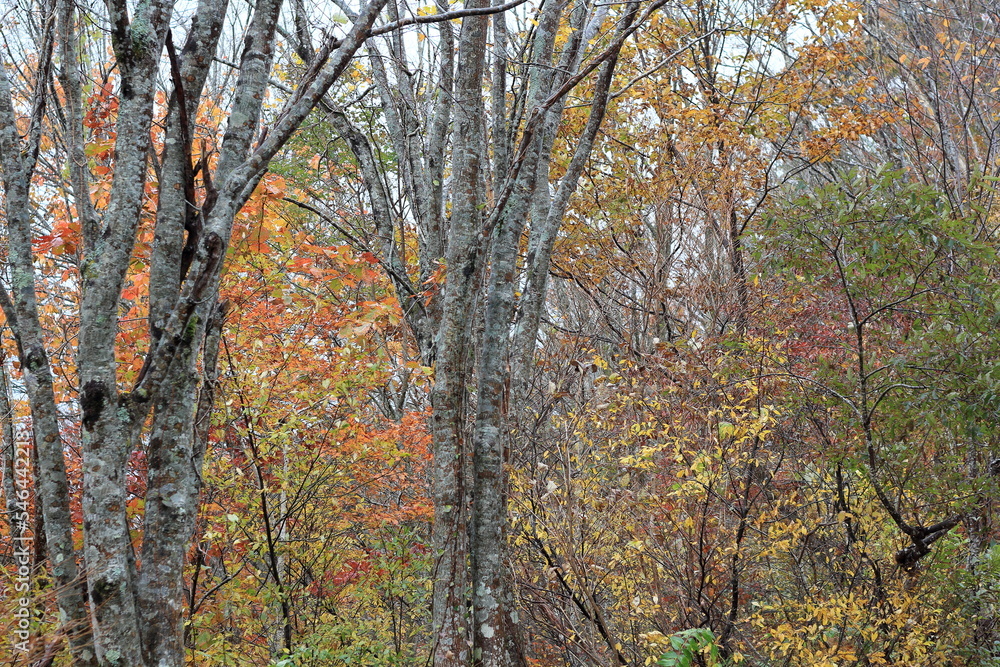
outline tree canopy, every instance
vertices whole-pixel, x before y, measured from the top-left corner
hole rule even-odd
[[[0,425],[3,487],[0,618],[13,664],[139,667],[197,665],[516,667],[643,665],[991,665],[1000,660],[1000,527],[994,514],[1000,480],[1000,299],[997,182],[1000,177],[1000,16],[986,0],[825,0],[752,3],[717,0],[465,0],[287,0],[27,0],[5,8],[0,29]]]

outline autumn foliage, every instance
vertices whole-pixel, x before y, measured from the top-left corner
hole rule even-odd
[[[188,665],[480,665],[482,638],[501,631],[523,665],[987,666],[1000,662],[1000,536],[995,513],[1000,473],[1000,280],[997,274],[998,24],[990,3],[783,1],[770,6],[690,0],[635,16],[617,6],[551,14],[529,2],[492,25],[482,91],[482,170],[467,177],[481,199],[466,212],[477,225],[465,269],[443,255],[462,202],[448,191],[462,178],[452,147],[435,153],[434,140],[459,142],[461,117],[432,93],[448,86],[464,30],[419,21],[354,59],[252,183],[214,260],[197,246],[213,204],[238,84],[226,58],[188,123],[181,287],[191,266],[219,269],[191,312],[212,301],[211,320],[190,316],[175,338],[200,340],[189,359],[191,416],[183,425],[204,448],[194,465],[200,493],[179,581],[183,658]],[[87,193],[74,189],[71,85],[33,60],[17,71],[5,59],[15,138],[28,146],[36,131],[38,163],[30,178],[30,256],[67,482],[72,554],[86,576],[85,531],[93,530],[84,497],[94,421],[78,357],[90,254],[86,210],[112,215],[124,75],[84,49],[80,120]],[[84,621],[67,622],[41,511],[38,411],[21,311],[5,304],[2,349],[4,507],[0,631],[15,638],[20,597],[30,598],[27,640],[9,665],[84,663],[73,640],[90,632]],[[158,86],[151,108],[149,156],[117,308],[112,370],[125,405],[137,395],[168,335],[156,322],[154,268],[176,94],[172,83]],[[153,441],[165,402],[139,414],[120,481],[131,572],[149,568],[145,518],[163,454]],[[261,147],[318,71],[306,23],[279,32],[278,50],[247,151]],[[512,625],[474,629],[483,543],[476,509],[486,487],[502,490],[497,567],[508,590],[496,594]],[[528,57],[540,53],[570,73],[594,53],[611,52],[542,112],[527,106],[544,88]],[[449,609],[470,649],[465,663],[441,658],[438,598],[446,587],[463,604]],[[5,207],[0,255],[4,293],[18,293],[15,212]],[[449,299],[457,280],[467,281],[461,354],[446,356]],[[15,536],[31,536],[30,589],[20,590]],[[478,444],[499,437],[498,474],[483,466]],[[31,452],[32,480],[19,495],[18,451]],[[490,332],[507,290],[510,310],[498,347]],[[581,173],[564,213],[557,206],[564,176]],[[459,485],[445,505],[439,486],[445,464]],[[32,111],[39,79],[51,90],[48,110]],[[577,148],[595,121],[600,125],[584,161]],[[458,448],[442,449],[442,422],[452,424]],[[440,3],[411,9],[425,19],[451,6]],[[530,161],[528,181],[500,181]],[[287,10],[296,25],[309,13],[299,1]],[[525,329],[535,304],[538,331]],[[523,194],[524,218],[511,217]]]

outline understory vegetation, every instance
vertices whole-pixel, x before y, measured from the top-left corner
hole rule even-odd
[[[984,0],[546,2],[238,1],[29,0],[3,9],[0,90],[0,168],[2,172],[0,397],[3,451],[0,629],[6,665],[373,667],[737,666],[782,667],[1000,665],[1000,208],[1000,15]]]

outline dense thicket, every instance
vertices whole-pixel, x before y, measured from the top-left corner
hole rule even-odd
[[[788,665],[989,665],[1000,660],[1000,556],[994,512],[1000,478],[1000,291],[995,186],[1000,173],[1000,16],[986,0],[737,3],[703,0],[626,2],[310,3],[35,0],[9,9],[0,32],[0,169],[3,177],[0,370],[6,593],[0,607],[14,664],[133,665]]]

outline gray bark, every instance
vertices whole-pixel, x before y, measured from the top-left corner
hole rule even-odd
[[[126,513],[125,476],[127,457],[135,444],[131,437],[146,411],[145,397],[119,394],[115,345],[118,329],[118,303],[136,239],[141,207],[144,198],[156,76],[173,4],[163,1],[141,5],[137,16],[129,23],[124,4],[109,6],[114,25],[113,44],[122,79],[114,149],[115,167],[108,206],[95,234],[84,234],[79,341],[76,354],[83,428],[83,487],[84,543],[95,644],[99,661],[111,665],[142,665],[134,555]]]
[[[196,515],[222,314],[215,309],[218,281],[234,218],[260,180],[268,164],[343,71],[368,36],[386,0],[376,0],[363,8],[344,40],[327,39],[316,67],[307,73],[270,134],[253,147],[272,58],[280,0],[258,3],[241,62],[237,93],[214,179],[209,179],[207,164],[197,165],[209,197],[195,202],[195,165],[191,165],[191,127],[225,16],[226,1],[201,0],[182,53],[175,53],[167,35],[173,3],[167,0],[139,3],[131,20],[125,2],[110,0],[107,5],[116,62],[121,78],[109,206],[99,214],[90,201],[90,174],[84,149],[82,89],[72,2],[61,2],[58,14],[61,68],[59,78],[66,96],[61,119],[71,189],[82,228],[80,331],[76,357],[83,428],[83,513],[90,602],[88,609],[73,547],[70,499],[52,382],[36,300],[29,189],[40,138],[53,41],[51,29],[41,56],[28,139],[19,138],[5,66],[0,73],[0,134],[12,281],[0,300],[16,338],[31,409],[38,454],[37,492],[42,509],[60,608],[76,665],[183,665],[181,616],[183,564]],[[136,239],[146,183],[154,95],[163,45],[167,44],[173,88],[162,165],[151,276],[151,347],[134,388],[124,393],[118,386],[115,354],[119,301]],[[148,446],[149,471],[142,557],[137,566],[125,513],[126,457],[136,447],[151,409],[153,417]],[[207,377],[199,399],[196,392],[200,376]],[[220,184],[217,201],[211,180]]]
[[[185,266],[185,249],[190,253],[206,208],[211,207],[211,194],[199,207],[195,199],[194,166],[191,162],[193,123],[218,43],[229,0],[200,0],[198,7],[178,63],[172,58],[172,75],[173,89],[169,103],[165,141],[159,175],[158,206],[150,269],[150,321],[152,334],[157,337],[174,305]],[[207,175],[208,164],[201,164],[202,177],[206,187],[212,185]]]
[[[506,494],[504,469],[505,423],[503,404],[508,355],[509,327],[515,304],[514,289],[520,240],[531,208],[537,186],[537,164],[546,146],[551,149],[551,141],[539,134],[522,160],[526,164],[517,175],[517,184],[495,229],[490,258],[490,274],[477,380],[477,410],[474,437],[474,487],[472,564],[475,664],[494,667],[523,663],[515,637],[518,625],[510,572],[506,561]],[[546,6],[538,25],[533,56],[550,61],[561,11],[559,2]],[[538,68],[532,78],[530,102],[533,107],[550,93],[552,75],[550,70]],[[507,157],[500,155],[499,168],[505,173]],[[500,132],[494,119],[494,132]]]
[[[13,425],[13,415],[5,356],[0,350],[0,467],[0,473],[3,477],[3,490],[5,501],[6,519],[8,523],[9,535],[13,538],[11,543],[16,550],[20,545],[15,539],[26,534],[28,519],[26,507],[27,499],[18,493],[21,488],[28,492],[25,483],[16,481],[20,479],[26,481],[28,473],[23,472],[26,466],[26,461],[17,462],[18,456]]]
[[[516,303],[521,239],[530,219],[533,248],[546,249],[545,229],[553,236],[600,123],[605,104],[596,98],[587,140],[550,203],[548,162],[566,93],[603,62],[599,84],[609,77],[627,28],[592,62],[582,66],[590,6],[580,1],[570,7],[571,38],[558,54],[553,52],[554,34],[566,5],[548,5],[531,55],[530,84],[510,107],[504,91],[510,69],[501,55],[485,70],[489,14],[511,8],[477,0],[448,16],[463,19],[459,37],[442,17],[406,17],[393,6],[389,24],[372,30],[387,0],[374,0],[350,17],[354,24],[344,39],[326,38],[270,130],[259,137],[261,105],[270,75],[280,0],[257,2],[241,58],[236,93],[215,172],[191,162],[192,124],[226,11],[226,0],[201,0],[183,49],[176,54],[168,31],[173,1],[139,2],[131,20],[124,0],[108,0],[107,9],[120,84],[110,203],[100,212],[91,203],[73,3],[59,4],[60,80],[66,97],[61,118],[69,181],[82,227],[80,328],[76,355],[83,433],[83,510],[90,607],[85,602],[73,547],[69,495],[52,381],[36,299],[29,188],[44,115],[44,91],[51,74],[41,70],[27,140],[18,137],[7,78],[0,78],[0,133],[13,281],[0,300],[17,339],[38,445],[38,490],[62,613],[70,624],[94,631],[74,633],[71,646],[76,664],[182,665],[183,561],[196,516],[219,333],[218,285],[235,217],[278,153],[372,35],[387,34],[388,65],[374,46],[368,48],[402,177],[394,191],[369,139],[354,128],[345,112],[325,102],[326,109],[358,158],[376,219],[377,244],[426,363],[434,363],[434,542],[438,557],[433,597],[436,665],[513,664],[520,659],[515,640],[516,615],[509,573],[505,573],[505,404],[510,335]],[[146,184],[154,96],[165,44],[172,86],[164,150],[157,167],[160,184],[151,269],[150,350],[134,387],[119,387],[115,354],[119,301],[136,241]],[[150,412],[147,494],[141,557],[137,564],[125,511],[126,460],[141,441]],[[434,86],[419,85],[408,70],[399,25],[440,21]],[[409,276],[404,237],[407,215],[418,221],[418,286]],[[467,405],[475,355],[478,407],[475,429],[469,431]],[[301,2],[294,13],[300,53],[311,53]],[[444,258],[445,284],[439,293],[422,287]],[[509,41],[502,17],[494,19],[494,35],[503,49]],[[473,326],[478,303],[486,303],[482,335]],[[488,122],[484,86],[488,77],[494,85]],[[544,281],[529,297],[543,301]],[[48,68],[51,38],[40,60]],[[468,529],[470,496],[476,511]]]
[[[482,160],[480,149],[484,142],[481,120],[483,112],[481,84],[484,69],[488,19],[484,17],[464,19],[459,39],[455,91],[453,143],[452,209],[446,253],[446,280],[442,297],[442,322],[438,338],[434,388],[432,393],[434,450],[432,489],[435,511],[432,539],[437,557],[433,596],[433,631],[436,639],[434,665],[463,665],[468,663],[469,619],[466,614],[468,579],[464,466],[468,453],[466,440],[465,407],[469,347],[467,341],[475,282],[479,275],[479,255],[482,214],[480,191]],[[477,0],[473,7],[486,7],[484,0]]]
[[[485,90],[486,21],[465,19],[453,67],[450,47],[441,46],[435,62],[414,64],[398,40],[389,40],[385,50],[371,50],[372,67],[385,112],[385,123],[398,160],[400,190],[394,193],[381,184],[392,181],[391,168],[376,163],[369,144],[341,113],[334,122],[356,156],[370,195],[382,244],[382,263],[390,274],[405,271],[392,240],[405,221],[386,221],[394,211],[412,211],[417,225],[420,276],[428,276],[443,252],[446,260],[446,280],[441,294],[432,294],[420,310],[400,301],[418,341],[426,341],[428,329],[438,328],[432,352],[420,345],[425,363],[434,362],[436,382],[432,393],[434,452],[432,480],[435,508],[433,543],[438,555],[433,602],[436,664],[516,665],[520,660],[512,576],[506,565],[505,447],[509,446],[506,403],[512,360],[522,369],[530,362],[545,294],[548,264],[557,232],[603,119],[618,52],[637,24],[663,3],[653,3],[640,18],[638,5],[632,7],[605,49],[584,65],[584,55],[597,18],[608,10],[591,8],[586,2],[545,4],[527,55],[528,77],[513,80],[517,93],[512,105],[508,100],[507,35],[502,13],[493,17],[492,93]],[[600,66],[590,120],[568,170],[550,198],[549,164],[567,92]],[[410,81],[422,66],[437,76],[429,104],[413,90]],[[476,380],[476,420],[471,434],[466,424],[469,386]],[[555,53],[556,34],[563,19],[571,25],[570,39]],[[476,303],[485,303],[481,333],[474,328]],[[519,249],[530,220],[529,255],[524,259]],[[444,187],[442,166],[448,158],[452,163],[451,183]],[[524,279],[529,289],[517,300],[514,287]],[[472,597],[473,618],[465,619],[466,596]],[[450,138],[441,130],[449,121],[454,125]],[[512,332],[517,332],[515,349],[508,349]],[[480,360],[472,377],[469,370],[473,358]],[[472,514],[464,516],[470,497]],[[489,95],[491,118],[485,113]],[[468,529],[471,544],[463,544]]]
[[[519,657],[514,639],[518,622],[505,558],[506,501],[504,483],[504,417],[502,403],[504,384],[511,381],[505,366],[511,354],[508,348],[515,305],[514,287],[521,233],[530,214],[533,225],[528,257],[527,289],[521,300],[522,316],[527,325],[518,330],[521,358],[513,362],[522,369],[530,362],[545,293],[548,265],[554,239],[603,119],[617,57],[617,49],[604,62],[597,82],[589,121],[565,175],[558,184],[555,198],[550,200],[547,172],[557,121],[562,112],[562,100],[549,111],[549,120],[524,156],[518,182],[499,221],[490,264],[491,273],[478,379],[478,408],[475,437],[475,492],[473,562],[473,581],[477,658],[490,667],[515,664]],[[577,5],[570,22],[577,29],[561,59],[564,71],[579,60],[587,12]],[[538,22],[539,53],[551,51],[558,14],[553,11]],[[531,104],[540,105],[564,80],[546,73],[536,78]],[[634,20],[639,6],[634,6],[619,25],[619,34],[626,34]],[[526,393],[516,373],[513,395],[522,398]]]
[[[77,556],[73,544],[73,529],[69,501],[69,487],[50,368],[35,290],[35,273],[32,249],[32,211],[29,192],[38,152],[38,142],[45,105],[45,75],[40,77],[41,84],[37,86],[27,142],[22,142],[17,132],[6,63],[0,62],[0,162],[2,166],[11,277],[10,295],[5,288],[0,299],[8,322],[14,332],[32,416],[37,462],[35,485],[36,499],[41,505],[53,578],[57,587],[57,603],[69,636],[74,665],[96,665],[84,598],[84,583],[77,566]],[[52,45],[42,51],[43,72],[47,69]]]
[[[370,142],[366,136],[352,124],[342,109],[327,104],[329,117],[334,126],[350,147],[357,160],[371,202],[377,237],[379,254],[392,283],[398,300],[415,336],[419,352],[425,364],[432,364],[434,360],[438,314],[432,310],[434,303],[426,304],[422,293],[416,289],[409,277],[402,250],[396,240],[395,216],[390,198]]]
[[[519,320],[514,330],[514,390],[517,395],[524,395],[527,390],[528,369],[533,357],[547,289],[547,282],[552,253],[557,234],[597,137],[609,100],[611,83],[618,56],[616,49],[601,67],[595,90],[590,117],[567,169],[557,186],[555,197],[549,200],[547,190],[544,194],[546,206],[536,208],[533,228],[526,260],[527,268],[525,293],[520,303]],[[628,34],[636,18],[638,7],[634,6],[619,26],[619,35]]]
[[[202,324],[215,315],[213,291],[209,290],[193,311],[189,325],[156,393],[148,447],[148,475],[139,590],[139,609],[142,621],[144,658],[149,665],[183,665],[183,609],[184,605],[183,568],[198,509],[203,451],[195,450],[194,425],[198,379],[197,363],[204,330]],[[156,334],[173,309],[186,266],[182,238],[185,229],[189,248],[199,241],[201,218],[210,213],[213,204],[211,192],[199,210],[195,210],[189,119],[194,116],[223,21],[211,3],[203,2],[191,30],[175,82],[174,105],[166,142],[157,225],[158,246],[154,245],[153,266],[160,270],[151,272],[151,330]],[[260,107],[252,102],[262,98],[273,55],[273,39],[282,0],[259,2],[254,13],[242,57],[233,114],[246,114],[244,123],[231,123],[224,140],[219,167],[223,174],[247,155],[259,120]]]
[[[147,665],[183,665],[182,625],[184,556],[194,527],[201,484],[200,479],[210,402],[202,401],[196,418],[197,358],[206,334],[206,322],[217,321],[219,315],[212,311],[221,268],[221,262],[235,216],[258,182],[268,161],[287,140],[321,94],[307,91],[286,108],[285,125],[276,127],[278,140],[261,146],[254,155],[250,149],[259,121],[260,105],[273,57],[273,37],[281,2],[277,0],[258,4],[243,55],[231,121],[223,142],[216,179],[221,183],[220,204],[208,212],[206,234],[196,240],[200,244],[188,274],[179,287],[180,297],[165,321],[157,352],[174,351],[161,366],[155,358],[147,376],[157,399],[149,446],[149,476],[140,585]],[[378,6],[371,6],[311,85],[329,86],[340,74],[378,15]],[[219,338],[218,325],[209,324],[203,354],[206,368],[214,368]],[[259,157],[261,148],[271,152],[264,158]]]

